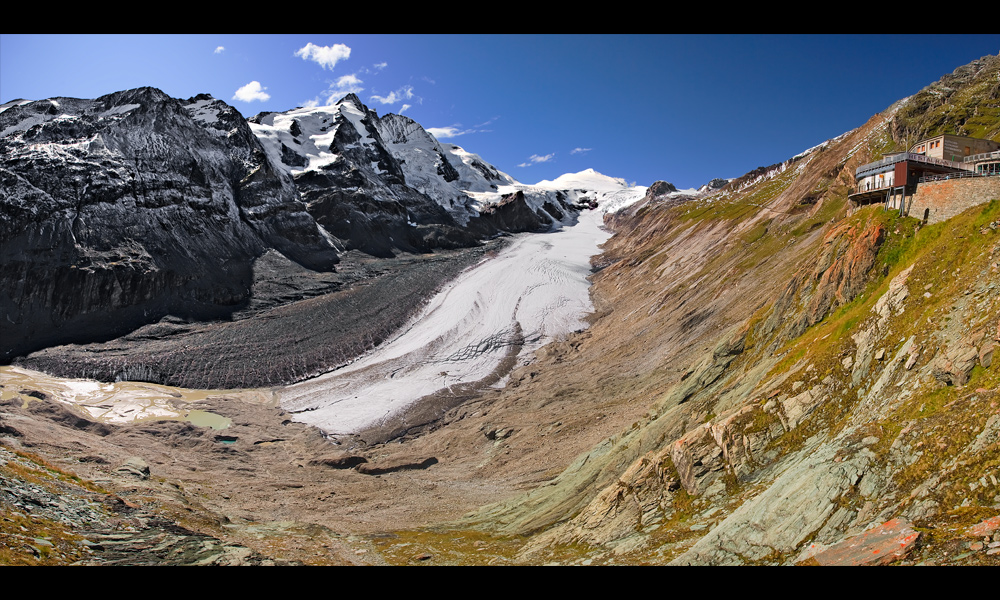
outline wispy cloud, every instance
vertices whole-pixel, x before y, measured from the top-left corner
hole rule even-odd
[[[412,99],[414,96],[412,86],[407,85],[397,90],[392,92],[386,96],[372,95],[370,98],[382,104],[394,104],[405,99]]]
[[[348,74],[338,78],[330,84],[327,90],[321,92],[321,96],[325,97],[325,104],[332,105],[349,93],[359,94],[365,89],[362,85],[363,81],[354,74]],[[318,98],[307,102],[304,106],[309,107],[313,107],[317,106],[321,103]]]
[[[551,153],[543,156],[535,155],[529,157],[528,161],[517,165],[519,167],[528,167],[538,163],[547,162],[554,158],[555,153]]]
[[[255,100],[264,101],[269,99],[270,95],[265,92],[267,88],[262,86],[258,81],[253,81],[240,88],[234,94],[233,99],[245,102],[251,102]]]
[[[318,46],[312,43],[307,43],[307,45],[296,51],[294,55],[302,58],[305,60],[311,60],[321,65],[323,68],[332,70],[339,61],[348,59],[352,50],[347,46],[343,44],[335,44],[332,46]]]
[[[402,115],[404,111],[408,110],[413,105],[407,104],[403,104],[400,109],[398,114]]]
[[[222,53],[225,49],[224,46],[218,46],[214,51],[214,53],[218,54]]]
[[[490,133],[491,129],[483,129],[482,127],[491,123],[496,120],[496,117],[472,128],[464,128],[459,124],[443,127],[435,127],[425,128],[425,130],[432,134],[435,138],[440,139],[450,138],[472,133]]]
[[[462,130],[455,126],[448,126],[446,127],[434,127],[426,128],[425,130],[437,139],[445,139],[459,136],[469,132],[468,130]]]
[[[585,148],[577,147],[577,148],[572,149],[571,154],[579,154],[588,152],[593,149],[589,148]]]
[[[328,88],[320,93],[316,98],[304,101],[301,105],[306,108],[312,108],[322,104],[329,105],[333,105],[349,93],[359,94],[366,89],[362,86],[363,81],[354,74],[348,74],[340,77],[330,83]]]
[[[471,129],[467,132],[474,132],[472,131],[481,132],[491,132],[491,129],[483,129],[490,125],[494,122],[499,119],[499,115],[491,118],[484,122],[483,122],[476,125]]]
[[[387,62],[383,61],[383,62],[373,64],[371,67],[365,66],[360,67],[357,71],[362,73],[367,74],[377,73],[384,69],[388,66]]]

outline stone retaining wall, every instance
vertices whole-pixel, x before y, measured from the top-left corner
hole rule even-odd
[[[919,184],[915,193],[908,214],[913,217],[923,218],[926,209],[928,212],[928,223],[934,223],[948,219],[973,206],[989,202],[994,199],[1000,199],[1000,176],[944,180]]]

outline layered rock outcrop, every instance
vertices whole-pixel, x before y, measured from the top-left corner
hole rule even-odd
[[[141,88],[87,100],[60,98],[19,104],[0,112],[0,177],[4,181],[0,207],[0,294],[2,360],[51,344],[113,337],[169,313],[196,318],[224,316],[248,300],[252,261],[270,247],[312,269],[331,269],[336,262],[336,246],[318,228],[299,200],[291,180],[273,168],[240,113],[207,95],[179,101],[154,88]]]

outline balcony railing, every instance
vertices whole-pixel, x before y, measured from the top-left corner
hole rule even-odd
[[[1000,150],[991,152],[978,154],[965,157],[963,162],[967,163],[971,163],[983,161],[987,160],[1000,159]]]
[[[856,178],[875,173],[890,165],[904,161],[918,162],[965,170],[970,169],[966,164],[926,156],[922,154],[904,152],[887,156],[877,161],[859,167],[856,171]]]
[[[918,183],[947,180],[952,179],[978,177],[993,177],[1000,176],[1000,173],[996,172],[986,172],[964,171],[954,173],[931,175],[923,176],[918,179]]]

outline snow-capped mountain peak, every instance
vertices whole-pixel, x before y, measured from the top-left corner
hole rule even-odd
[[[591,168],[577,173],[566,173],[553,180],[543,180],[534,185],[538,187],[553,189],[583,189],[606,192],[623,190],[630,187],[624,179],[607,176],[600,173]]]
[[[305,176],[310,173],[326,176],[335,171],[345,173],[355,170],[368,173],[388,186],[403,184],[425,195],[447,211],[460,223],[477,214],[476,204],[469,193],[496,192],[499,186],[517,184],[515,180],[480,158],[456,145],[440,143],[419,124],[405,116],[390,114],[380,117],[363,105],[356,95],[349,94],[333,105],[299,108],[282,113],[262,113],[250,119],[250,124],[274,164],[294,177]]]
[[[320,170],[336,161],[339,155],[330,150],[339,125],[342,104],[300,108],[280,113],[261,113],[249,119],[251,129],[262,143],[272,162],[293,176],[311,170]]]
[[[408,184],[431,196],[438,195],[449,197],[461,196],[466,192],[483,192],[496,191],[500,185],[511,185],[517,183],[513,178],[494,167],[477,155],[466,151],[457,145],[439,142],[420,125],[411,119],[401,115],[389,114],[378,120],[378,129],[390,153],[399,160]]]
[[[357,95],[349,94],[333,105],[299,108],[282,113],[263,113],[250,119],[250,124],[274,164],[295,178],[353,189],[367,188],[367,196],[381,203],[399,201],[408,206],[420,195],[421,202],[439,206],[461,227],[467,226],[471,220],[509,204],[515,196],[524,207],[555,227],[573,221],[579,207],[599,207],[603,211],[612,212],[642,199],[646,187],[631,187],[624,179],[607,176],[591,169],[569,174],[533,185],[524,185],[473,153],[455,144],[440,142],[412,118],[391,113],[381,117],[363,105]]]
[[[566,173],[553,180],[543,180],[531,187],[543,190],[559,190],[569,195],[571,202],[591,205],[606,213],[612,213],[643,199],[647,190],[647,186],[631,186],[622,178],[617,178],[605,175],[591,168],[575,173]]]

